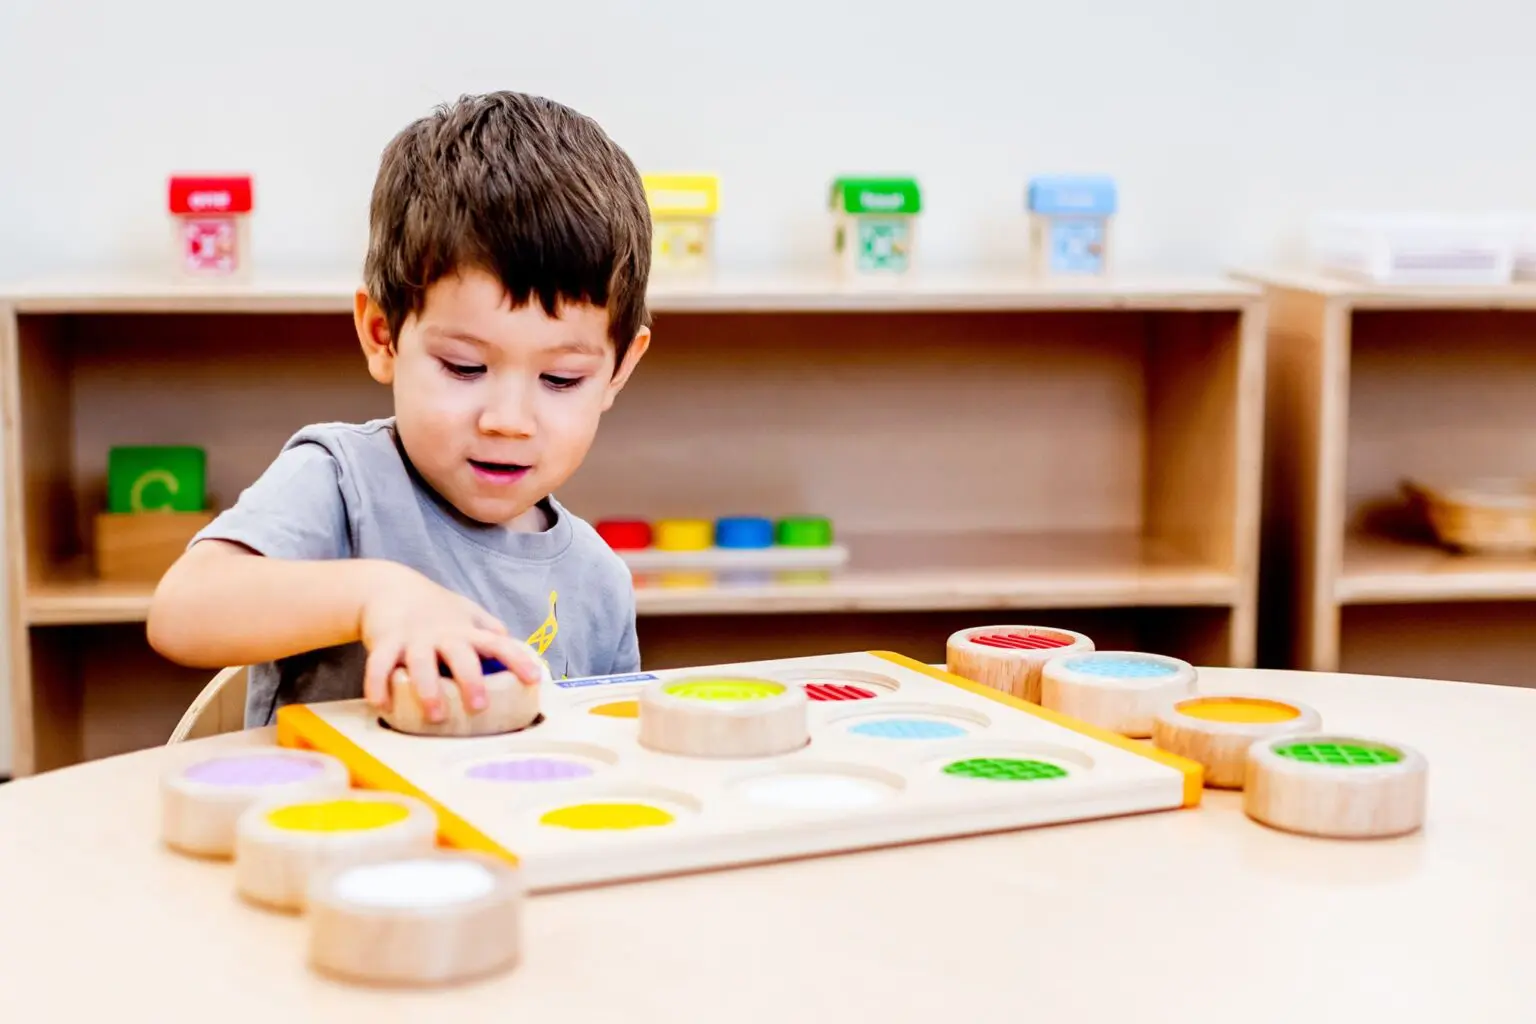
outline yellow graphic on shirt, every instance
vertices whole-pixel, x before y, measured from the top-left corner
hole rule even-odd
[[[549,647],[555,639],[558,633],[557,605],[558,591],[551,591],[549,597],[549,615],[534,633],[528,637],[526,642],[541,656],[545,655]]]

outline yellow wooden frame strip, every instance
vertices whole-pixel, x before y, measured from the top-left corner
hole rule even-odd
[[[295,749],[310,749],[336,757],[346,765],[356,787],[397,793],[419,799],[432,808],[438,819],[440,844],[457,849],[477,851],[501,858],[515,866],[519,863],[517,857],[355,743],[305,705],[289,705],[278,709],[276,716],[277,741],[279,746]]]
[[[1204,767],[1198,762],[1079,720],[974,681],[939,669],[907,656],[887,651],[871,651],[875,656],[994,701],[1026,712],[1094,739],[1171,767],[1183,775],[1183,807],[1199,806],[1204,792]]]

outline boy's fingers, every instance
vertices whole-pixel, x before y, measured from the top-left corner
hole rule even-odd
[[[471,713],[481,710],[486,706],[486,692],[478,656],[466,642],[443,647],[443,660],[461,692],[464,705]]]
[[[401,649],[399,644],[390,643],[375,647],[370,651],[366,660],[363,684],[363,694],[367,703],[377,708],[387,710],[390,704],[390,677],[398,663]]]
[[[527,645],[508,636],[497,634],[486,634],[481,640],[481,653],[496,657],[518,678],[527,685],[537,685],[543,681],[544,671],[542,661]]]
[[[405,666],[411,677],[411,682],[429,722],[437,722],[443,719],[444,713],[441,703],[441,689],[439,678],[437,652],[431,645],[420,645],[406,649]]]

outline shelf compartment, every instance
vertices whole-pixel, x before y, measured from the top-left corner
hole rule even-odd
[[[605,421],[589,459],[558,497],[583,518],[827,514],[852,558],[829,580],[783,579],[768,584],[641,579],[636,596],[648,636],[714,635],[719,652],[733,650],[734,636],[783,639],[809,616],[871,628],[862,635],[879,639],[892,615],[1014,619],[1026,608],[1158,621],[1179,636],[1198,625],[1211,664],[1252,664],[1263,377],[1263,309],[1255,292],[1223,281],[1165,285],[1094,282],[1075,288],[1018,282],[921,285],[894,297],[824,285],[775,282],[658,294],[652,351]],[[348,291],[318,286],[189,294],[168,290],[32,293],[5,322],[12,470],[8,480],[13,549],[26,555],[12,575],[13,629],[30,640],[13,651],[17,774],[114,749],[114,719],[139,740],[160,742],[206,673],[185,671],[155,658],[142,634],[152,585],[99,582],[89,573],[90,520],[103,501],[107,450],[114,444],[199,444],[207,450],[210,502],[224,508],[266,467],[292,432],[317,419],[361,420],[389,413],[389,391],[368,379],[349,316]],[[155,691],[142,715],[96,694],[98,669],[68,652],[95,646],[99,633],[125,667],[114,686]]]

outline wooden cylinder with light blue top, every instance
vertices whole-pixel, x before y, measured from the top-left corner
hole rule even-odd
[[[1106,276],[1111,268],[1111,222],[1117,210],[1117,190],[1113,180],[1103,176],[1039,176],[1029,182],[1026,202],[1030,224],[1031,272],[1041,277]]]

